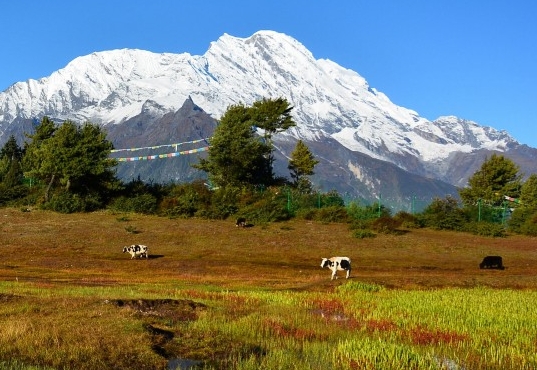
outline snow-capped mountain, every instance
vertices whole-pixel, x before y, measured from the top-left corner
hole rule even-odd
[[[14,133],[18,135],[30,128],[32,119],[47,115],[57,122],[68,119],[80,122],[88,121],[105,125],[121,125],[151,108],[154,117],[178,111],[188,99],[214,119],[219,119],[229,105],[239,103],[250,104],[259,99],[284,97],[294,106],[293,113],[297,126],[275,138],[283,157],[288,156],[296,139],[303,139],[330,167],[335,165],[354,180],[348,182],[374,185],[375,179],[363,179],[367,161],[382,161],[413,175],[439,180],[455,186],[463,186],[487,153],[494,151],[512,155],[524,162],[522,169],[527,173],[537,173],[536,150],[519,144],[506,132],[452,116],[429,121],[413,110],[394,105],[386,95],[369,86],[366,80],[356,72],[325,59],[317,59],[298,41],[284,34],[271,31],[260,31],[247,38],[238,38],[225,34],[212,44],[204,55],[158,53],[127,49],[98,52],[75,59],[65,67],[42,79],[16,83],[0,94],[0,146]],[[334,150],[323,150],[328,145],[345,154],[336,159],[330,157]],[[457,168],[462,159],[473,165]],[[349,192],[358,186],[350,185]]]

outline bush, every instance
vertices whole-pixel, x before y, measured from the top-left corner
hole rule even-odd
[[[295,217],[306,220],[313,220],[323,222],[340,222],[344,223],[349,221],[349,217],[347,213],[346,209],[340,206],[330,206],[332,207],[316,208],[302,208],[298,209],[295,213]]]
[[[520,226],[518,230],[519,233],[526,235],[533,236],[537,236],[537,212],[528,212],[525,219],[524,220]]]
[[[2,183],[0,183],[0,206],[11,204],[16,204],[27,195],[29,189],[25,186],[21,185],[11,187],[7,187]]]
[[[347,212],[350,218],[354,220],[369,220],[377,218],[379,214],[378,209],[374,209],[374,207],[370,206],[361,207],[357,202],[351,202],[347,208]]]
[[[212,193],[202,181],[196,181],[189,184],[174,185],[168,192],[168,195],[164,197],[160,204],[159,208],[161,213],[169,217],[191,217],[195,215],[199,212],[208,209],[211,204]]]
[[[522,225],[521,232],[522,234],[532,236],[537,236],[537,215],[536,213],[533,217],[528,220]]]
[[[402,223],[401,224],[402,227],[410,229],[420,228],[423,227],[423,220],[416,216],[407,212],[401,211],[394,216],[394,220],[395,219]]]
[[[291,216],[285,205],[277,200],[273,200],[269,198],[265,198],[258,201],[241,209],[239,214],[247,219],[255,223],[263,223],[283,221],[290,219]]]
[[[295,213],[295,217],[300,219],[309,220],[314,220],[316,215],[316,209],[314,208],[299,208]]]
[[[330,206],[315,210],[314,219],[318,221],[327,222],[348,222],[349,218],[346,209],[341,206]]]
[[[517,233],[532,236],[537,236],[537,211],[531,208],[524,207],[520,207],[515,210],[512,214],[509,220],[508,225],[510,230]]]
[[[111,203],[110,208],[115,211],[124,212],[131,212],[147,214],[152,214],[156,212],[157,206],[157,201],[156,197],[150,194],[143,194],[130,198],[123,196],[117,198]]]
[[[41,209],[51,210],[56,212],[69,214],[69,213],[94,211],[103,207],[101,200],[97,194],[91,193],[84,196],[74,193],[63,191],[59,191],[54,193],[48,202],[45,202],[40,205]]]
[[[423,211],[423,219],[425,223],[425,226],[440,230],[448,230],[463,231],[468,220],[463,210],[459,208],[457,200],[449,196],[444,199],[437,198]]]
[[[396,219],[388,216],[384,216],[371,221],[371,229],[380,233],[387,234],[395,233],[398,227],[401,227],[402,221]]]
[[[352,234],[354,238],[362,239],[367,238],[372,238],[376,237],[376,233],[375,235],[371,230],[365,229],[355,229]]]
[[[336,207],[344,207],[345,205],[343,198],[341,197],[337,191],[333,190],[331,191],[320,195],[320,207],[322,208],[329,207],[327,208]]]
[[[506,237],[505,227],[501,224],[488,222],[481,221],[483,222],[473,222],[466,225],[466,230],[476,235],[492,237]]]
[[[239,208],[238,206],[241,194],[241,189],[234,187],[227,187],[215,190],[212,194],[211,202],[206,207],[198,209],[194,216],[210,219],[225,219],[238,212]]]

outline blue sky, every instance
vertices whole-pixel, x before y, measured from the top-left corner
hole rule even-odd
[[[242,1],[121,0],[67,1],[18,0],[3,2],[0,8],[0,25],[2,32],[0,51],[0,92],[19,81],[42,78],[63,67],[76,57],[99,51],[126,48],[135,48],[158,52],[204,54],[210,43],[225,33],[238,37],[248,37],[260,30],[274,30],[294,37],[313,53],[314,57],[329,59],[362,75],[371,86],[384,93],[396,104],[415,110],[423,117],[434,119],[442,115],[453,115],[508,132],[521,143],[537,148],[537,5],[534,0],[408,0],[333,0],[329,6],[327,1],[304,0]]]

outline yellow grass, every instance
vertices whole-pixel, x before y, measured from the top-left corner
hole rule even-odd
[[[373,360],[359,352],[382,341],[396,353],[419,364],[436,363],[431,348],[481,368],[503,361],[505,367],[537,362],[527,357],[537,341],[534,335],[512,339],[513,349],[477,350],[490,335],[505,341],[534,317],[516,309],[516,304],[531,307],[537,284],[537,238],[516,236],[494,239],[459,233],[421,229],[406,230],[402,236],[382,235],[369,239],[355,239],[346,224],[326,224],[299,220],[237,229],[232,221],[188,220],[106,212],[66,215],[36,210],[0,209],[0,247],[3,253],[0,268],[0,368],[91,368],[140,369],[165,368],[169,358],[184,356],[206,361],[215,368],[266,368],[294,361],[304,355],[313,363],[322,363],[344,369],[375,368]],[[353,266],[352,279],[330,281],[330,271],[319,267],[321,258],[334,255],[350,256]],[[185,307],[155,313],[138,306],[138,300],[170,299],[193,301],[207,306],[192,308],[187,301]],[[487,329],[487,321],[501,314],[501,323],[508,322],[508,316],[498,307],[488,310],[480,309],[490,298],[499,303],[509,298],[513,301],[510,312],[517,313],[504,333],[501,328]],[[129,244],[144,244],[150,247],[150,258],[132,260],[121,249]],[[480,270],[478,266],[484,255],[502,255],[506,270]],[[353,335],[341,337],[341,332],[349,331],[334,320],[337,332],[327,329],[325,320],[339,316],[353,325]],[[528,295],[514,294],[512,290],[533,292]],[[449,342],[438,347],[438,338]],[[327,347],[338,349],[325,355]],[[293,356],[284,357],[286,347]],[[479,307],[470,305],[472,301],[481,302]],[[383,286],[383,292],[369,289]]]

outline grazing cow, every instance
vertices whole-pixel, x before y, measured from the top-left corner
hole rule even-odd
[[[131,259],[133,259],[136,257],[144,258],[148,259],[148,247],[144,245],[133,245],[129,246],[125,246],[123,249],[123,253],[127,253],[127,252],[131,254]]]
[[[332,257],[330,258],[323,258],[321,263],[321,267],[323,268],[327,267],[332,270],[331,281],[335,278],[337,279],[337,271],[346,271],[346,278],[348,279],[350,275],[351,269],[351,262],[350,258],[346,257]]]
[[[241,217],[237,219],[236,224],[237,227],[245,227],[246,225],[246,219],[243,217]]]
[[[502,270],[504,269],[502,257],[500,256],[486,256],[480,264],[479,266],[481,270],[482,269],[488,268],[489,269],[498,269]]]

